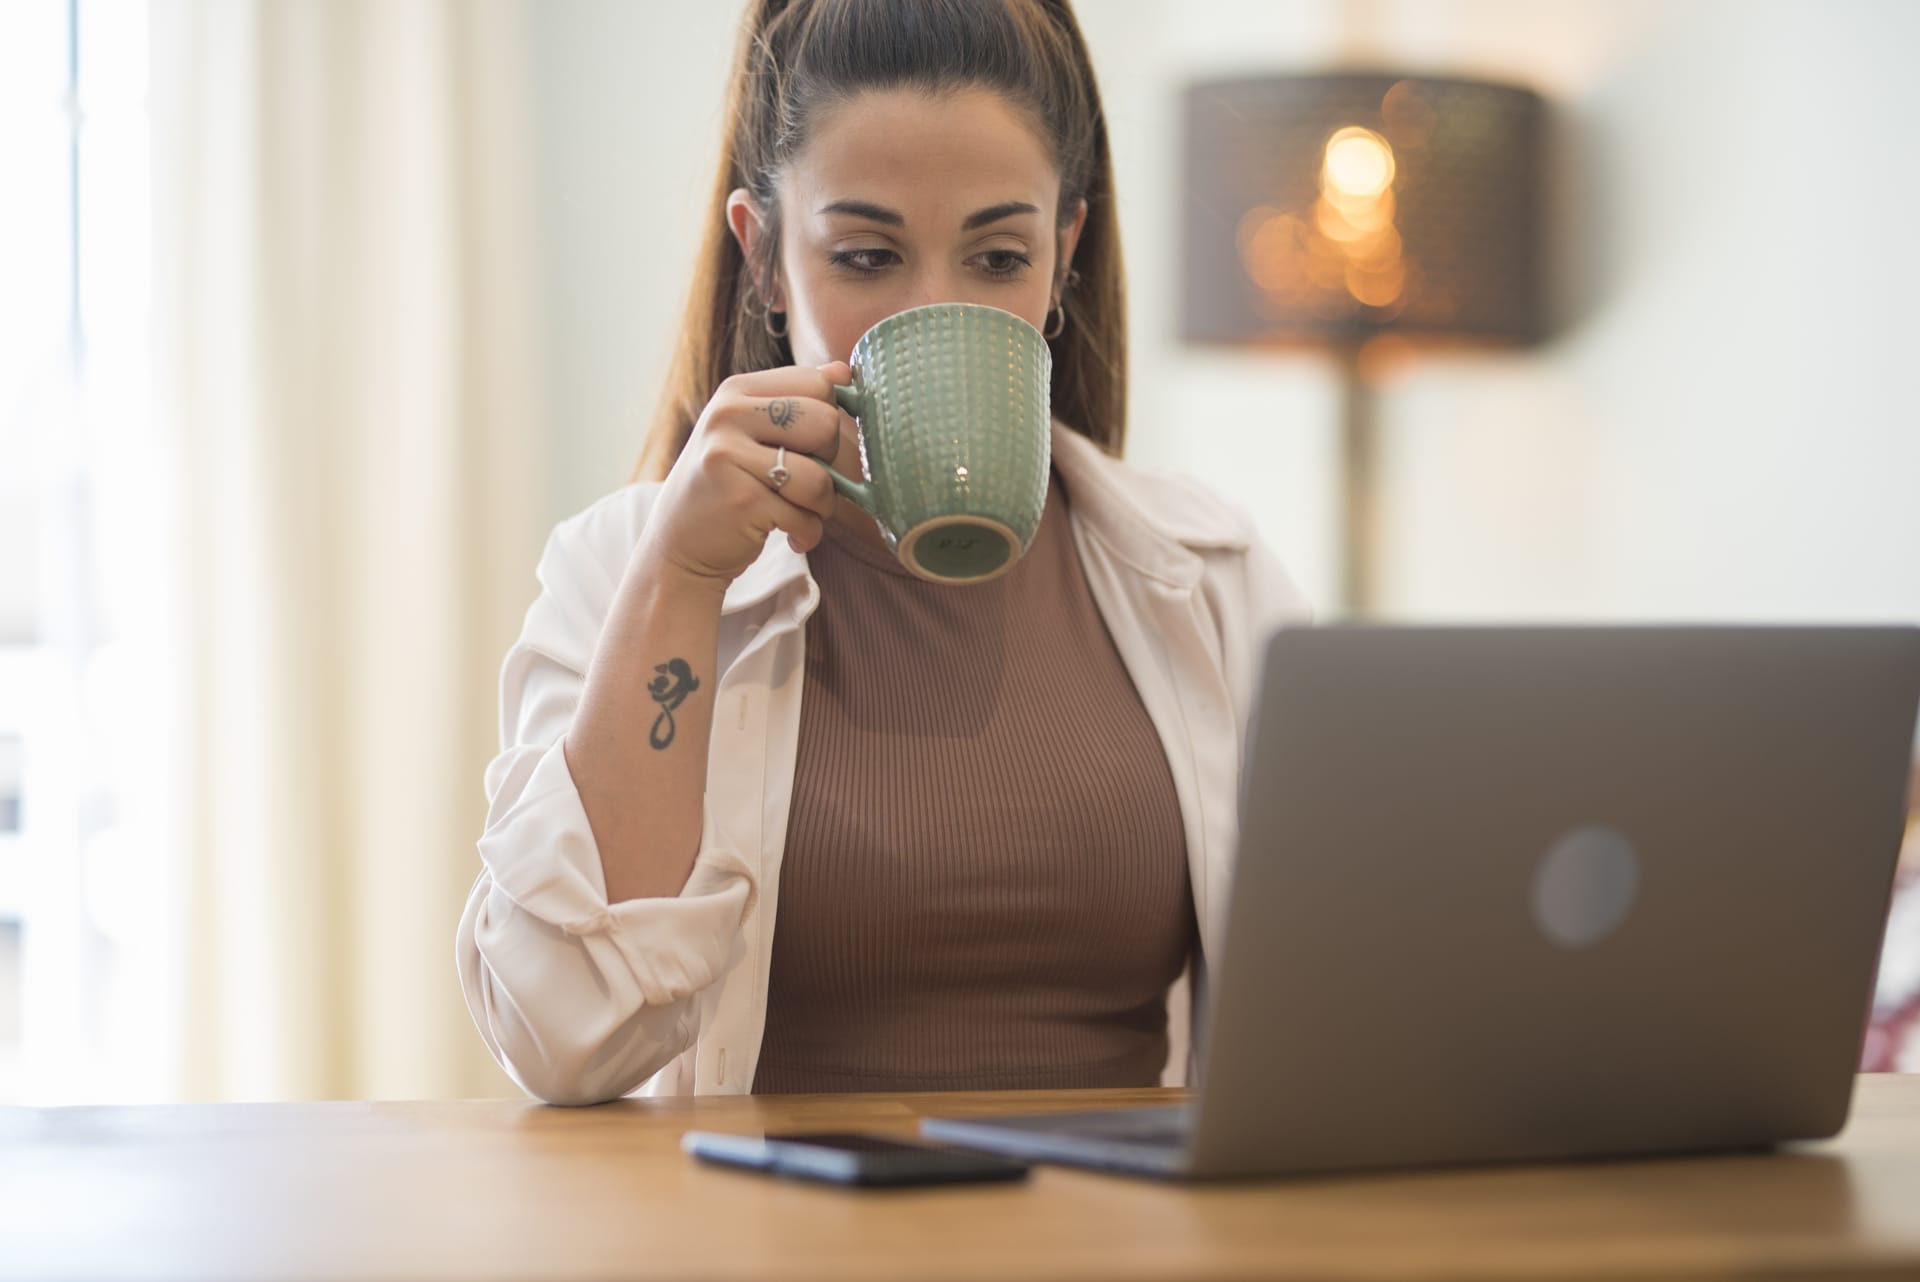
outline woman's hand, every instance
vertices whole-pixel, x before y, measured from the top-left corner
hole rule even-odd
[[[851,381],[850,367],[838,362],[816,368],[795,366],[735,375],[723,382],[701,414],[684,449],[664,483],[636,555],[648,559],[654,569],[721,592],[760,555],[767,537],[776,529],[785,532],[794,550],[805,553],[818,545],[833,511],[834,489],[821,459],[833,459],[840,439],[841,411],[832,397],[832,385]],[[788,479],[776,492],[770,476],[783,446]]]

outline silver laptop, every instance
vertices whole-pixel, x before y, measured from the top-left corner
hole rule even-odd
[[[928,1138],[1026,1157],[1177,1177],[1267,1175],[1739,1149],[1835,1134],[1847,1117],[1901,839],[1920,685],[1920,628],[1329,628],[1282,632],[1271,641],[1244,776],[1241,841],[1222,954],[1213,961],[1193,1104],[1176,1108],[923,1121]]]

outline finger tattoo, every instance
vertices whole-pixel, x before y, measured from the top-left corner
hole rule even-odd
[[[761,407],[768,415],[771,422],[784,430],[789,430],[797,414],[797,404],[793,398],[778,398]]]

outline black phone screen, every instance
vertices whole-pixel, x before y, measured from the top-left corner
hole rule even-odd
[[[1026,1164],[1010,1158],[864,1133],[836,1132],[768,1134],[764,1139],[690,1132],[683,1139],[683,1148],[701,1159],[798,1177],[865,1186],[916,1185],[1017,1179],[1027,1174]]]

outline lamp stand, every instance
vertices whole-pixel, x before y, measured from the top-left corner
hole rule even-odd
[[[1378,606],[1379,518],[1377,509],[1378,429],[1374,390],[1364,372],[1361,348],[1358,343],[1343,345],[1337,352],[1341,383],[1340,457],[1339,462],[1341,586],[1342,606],[1347,617],[1362,618],[1372,615]]]

